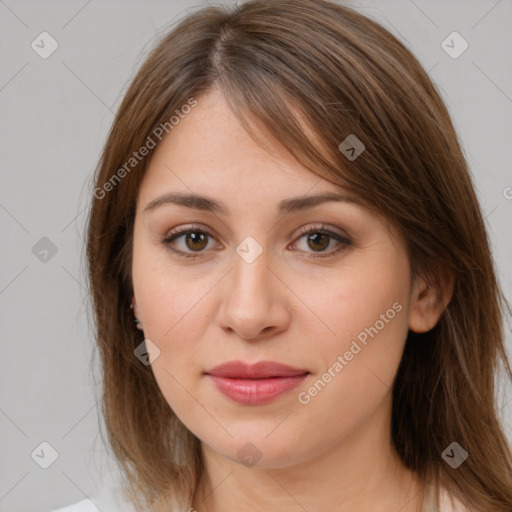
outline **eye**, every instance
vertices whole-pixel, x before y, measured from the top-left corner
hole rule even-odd
[[[299,239],[306,238],[306,246],[312,249],[315,254],[311,257],[318,258],[325,258],[330,257],[336,254],[346,247],[352,245],[352,242],[344,236],[331,230],[325,228],[323,224],[319,226],[307,226],[301,229]],[[324,250],[330,245],[333,240],[338,244],[337,248],[327,251]]]
[[[198,226],[190,226],[185,228],[180,226],[169,233],[169,235],[161,242],[173,252],[181,256],[188,258],[194,258],[199,256],[202,254],[192,254],[187,252],[188,249],[193,252],[200,253],[208,246],[208,238],[213,236],[207,231]],[[185,245],[185,249],[176,249],[173,244],[182,237]]]
[[[168,233],[170,234],[161,242],[172,251],[182,257],[189,258],[196,258],[202,256],[208,246],[209,239],[214,237],[208,231],[198,226],[181,227],[181,226]],[[323,224],[318,226],[306,226],[299,231],[299,241],[304,238],[306,239],[306,247],[313,249],[312,258],[326,258],[338,253],[344,248],[353,245],[351,241],[341,234],[325,228]],[[326,250],[334,240],[339,245],[335,248],[327,251]],[[181,248],[176,248],[177,242],[181,239],[182,244]],[[309,252],[306,248],[304,252]]]

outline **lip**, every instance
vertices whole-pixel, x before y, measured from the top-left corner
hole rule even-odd
[[[256,405],[268,403],[299,385],[309,374],[308,370],[295,368],[282,364],[270,361],[261,361],[254,364],[248,364],[241,361],[231,361],[215,367],[205,373],[213,382],[219,391],[232,400],[245,405]]]

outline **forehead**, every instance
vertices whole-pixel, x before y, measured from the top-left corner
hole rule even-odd
[[[343,192],[341,187],[319,176],[303,166],[278,142],[266,136],[263,131],[259,134],[265,141],[265,148],[256,142],[240,123],[227,104],[221,92],[214,90],[197,99],[197,104],[160,142],[154,153],[141,186],[140,196],[147,201],[157,194],[169,189],[215,196],[229,196],[230,201],[242,196],[246,202],[252,199],[278,201],[278,197],[304,195],[309,193],[334,192]]]

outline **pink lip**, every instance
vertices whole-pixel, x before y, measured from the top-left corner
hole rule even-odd
[[[293,368],[289,366],[269,361],[261,361],[252,365],[239,361],[232,361],[218,366],[204,373],[211,378],[218,389],[225,395],[236,402],[247,405],[255,405],[267,403],[299,385],[309,373],[308,370]]]

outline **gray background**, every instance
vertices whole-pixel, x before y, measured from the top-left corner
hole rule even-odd
[[[97,494],[114,468],[98,435],[97,396],[89,367],[93,344],[87,317],[83,254],[85,211],[90,195],[90,180],[115,112],[130,79],[154,42],[154,37],[180,15],[207,2],[169,1],[0,1],[1,64],[0,69],[0,152],[1,158],[0,221],[3,251],[0,273],[0,306],[4,349],[0,364],[0,511],[47,511]],[[512,295],[512,240],[510,226],[512,203],[510,152],[512,120],[512,2],[508,0],[451,1],[399,0],[350,3],[394,32],[415,53],[440,88],[462,140],[491,235],[499,275],[509,301]],[[455,60],[446,53],[440,43],[455,30],[469,43],[469,48]],[[30,455],[45,440],[58,452],[58,459],[47,469],[40,468]],[[43,30],[49,32],[60,46],[45,60],[30,46]],[[512,391],[504,388],[498,399],[508,434],[512,435]],[[44,236],[52,241],[58,251],[42,262],[34,247]]]

